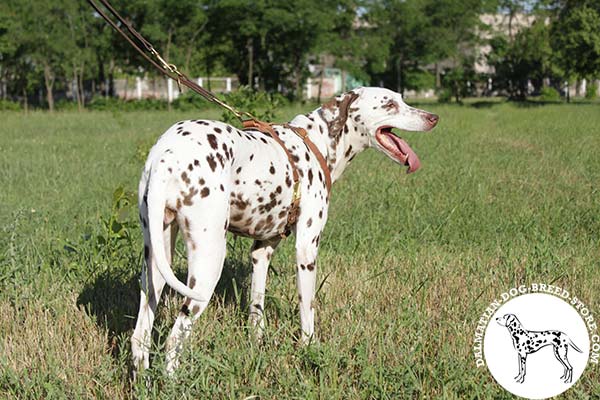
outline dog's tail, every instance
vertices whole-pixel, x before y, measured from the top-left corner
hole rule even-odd
[[[166,170],[165,163],[156,162],[152,164],[152,169],[148,181],[148,191],[147,200],[149,233],[151,245],[152,253],[159,271],[169,286],[182,295],[197,301],[207,301],[200,294],[194,291],[178,279],[170,266],[166,256],[163,235],[163,225],[165,210],[167,185],[170,177]]]
[[[569,337],[569,345],[573,347],[577,352],[582,353],[584,352],[578,348]]]

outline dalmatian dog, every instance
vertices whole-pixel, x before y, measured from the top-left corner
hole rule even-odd
[[[499,325],[507,327],[513,342],[513,346],[517,350],[519,365],[519,372],[515,379],[518,383],[523,383],[526,375],[526,360],[528,355],[536,352],[542,348],[548,346],[552,346],[556,359],[560,362],[564,369],[564,373],[561,377],[565,383],[570,383],[572,379],[573,368],[569,362],[567,355],[569,346],[581,354],[582,352],[565,333],[557,330],[539,331],[533,331],[525,330],[517,317],[513,314],[507,314],[501,317],[495,319]]]
[[[292,168],[284,150],[267,134],[257,131],[240,130],[222,122],[203,120],[189,120],[176,123],[161,136],[150,152],[139,183],[139,210],[143,230],[145,263],[141,276],[140,308],[132,340],[132,352],[135,370],[148,367],[151,333],[157,307],[165,283],[185,297],[180,311],[167,342],[167,371],[176,370],[183,341],[189,336],[193,324],[206,308],[221,274],[225,257],[227,231],[255,239],[250,252],[253,268],[250,292],[250,322],[259,338],[264,328],[263,311],[268,266],[272,255],[281,239],[280,233],[285,229],[293,195]],[[294,118],[288,125],[303,128],[325,159],[332,181],[338,179],[346,167],[358,153],[372,146],[413,173],[420,167],[419,159],[408,143],[391,132],[393,128],[410,131],[429,131],[438,123],[438,116],[406,105],[400,94],[381,88],[364,87],[341,95],[314,111]],[[328,217],[329,195],[326,188],[326,172],[302,139],[286,125],[274,125],[275,130],[289,151],[298,170],[301,195],[298,219],[291,232],[295,234],[298,293],[302,343],[309,343],[314,333],[314,301],[317,270],[317,256],[321,234]],[[178,280],[170,267],[175,240],[179,229],[182,234],[187,250],[188,275],[186,284]]]

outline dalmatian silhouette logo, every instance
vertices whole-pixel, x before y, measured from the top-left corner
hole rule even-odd
[[[565,370],[560,378],[566,383],[571,383],[573,376],[573,368],[568,359],[568,355],[569,347],[580,353],[584,352],[576,346],[566,333],[558,330],[553,330],[537,331],[525,329],[515,314],[505,314],[504,316],[496,318],[497,323],[507,328],[512,340],[513,345],[518,355],[518,360],[519,370],[518,374],[514,379],[520,383],[524,382],[526,374],[526,363],[528,355],[535,353],[541,349],[548,346],[552,346],[555,357]]]

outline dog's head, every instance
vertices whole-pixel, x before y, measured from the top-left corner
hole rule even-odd
[[[370,147],[373,147],[381,151],[397,163],[408,166],[408,173],[416,171],[420,166],[420,162],[416,154],[404,140],[393,133],[391,129],[396,129],[408,131],[428,131],[435,127],[439,119],[437,115],[411,107],[404,103],[401,94],[382,88],[362,87],[337,97],[321,107],[321,113],[329,128],[329,134],[334,140],[349,129],[346,121],[351,120],[354,130],[362,136],[366,136]]]
[[[496,318],[496,321],[499,325],[507,327],[515,327],[519,324],[519,320],[517,318],[514,314],[505,314],[504,316]]]

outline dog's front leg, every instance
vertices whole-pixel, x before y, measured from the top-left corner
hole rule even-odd
[[[519,381],[522,373],[522,371],[521,356],[519,352],[518,354],[518,375],[513,378],[514,379],[517,381]]]
[[[259,341],[262,337],[265,325],[264,320],[264,302],[268,268],[272,254],[280,241],[279,237],[271,240],[265,241],[256,240],[253,244],[251,252],[253,270],[252,275],[249,314],[249,321],[253,328],[253,333]]]
[[[299,298],[299,305],[301,328],[301,342],[307,344],[314,339],[314,329],[315,317],[314,302],[317,273],[317,263],[316,263],[320,233],[320,228],[316,229],[305,229],[313,224],[306,222],[301,218],[298,223],[296,245],[297,267],[297,286]]]
[[[520,369],[520,379],[516,380],[518,381],[516,382],[523,383],[525,378],[526,372],[526,360],[527,354],[523,355],[520,355],[519,357]]]

